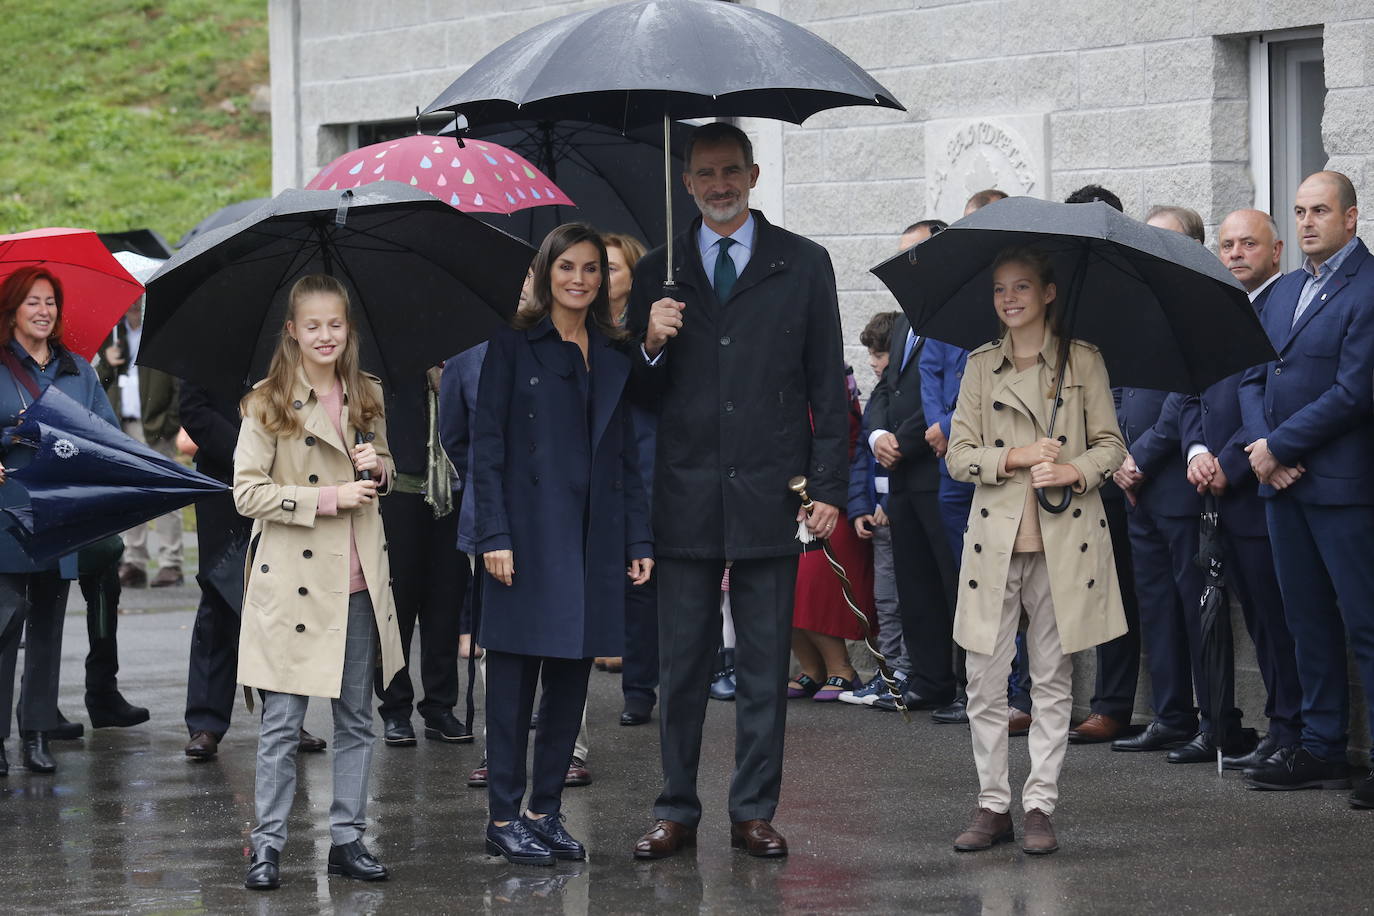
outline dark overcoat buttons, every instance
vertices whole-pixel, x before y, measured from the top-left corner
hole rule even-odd
[[[308,594],[308,589],[303,586],[298,588],[298,595],[304,596]]]
[[[998,411],[1002,410],[1004,406],[1002,402],[998,401],[994,401],[993,406],[994,410],[998,410]]]
[[[1080,508],[1075,508],[1072,514],[1074,518],[1082,517],[1081,516],[1082,513]]]
[[[303,402],[299,400],[295,400],[293,403],[293,408],[299,410],[303,408]]]
[[[980,515],[985,518],[988,517],[989,513],[985,507],[980,510]]]
[[[313,446],[317,443],[315,437],[311,436],[307,436],[304,441],[307,446]]]
[[[308,482],[312,484],[318,483],[318,475],[312,474],[308,478]]]
[[[982,549],[981,544],[973,544],[973,548],[976,553],[981,553]]]
[[[1086,552],[1088,549],[1088,543],[1083,543],[1080,547],[1080,552]]]
[[[269,571],[269,564],[263,564],[259,567],[261,572],[266,573]]]
[[[302,554],[303,558],[309,559],[313,557],[313,552],[309,549],[305,549]]]
[[[999,438],[995,440],[995,447],[1004,447],[1004,440]]]
[[[297,624],[295,628],[296,632],[300,633],[304,632],[306,628],[304,624]]]
[[[976,589],[978,585],[977,581],[971,579],[968,583],[969,588]]]

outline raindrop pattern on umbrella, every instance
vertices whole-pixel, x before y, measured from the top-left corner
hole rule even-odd
[[[468,140],[461,149],[454,138],[416,135],[367,146],[346,154],[331,162],[306,186],[306,190],[349,190],[376,180],[399,181],[430,193],[462,211],[508,214],[527,207],[552,205],[575,206],[569,197],[546,176],[520,155],[492,141]]]

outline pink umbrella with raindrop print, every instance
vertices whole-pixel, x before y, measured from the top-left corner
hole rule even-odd
[[[322,169],[305,190],[348,190],[376,181],[389,180],[407,184],[431,194],[463,212],[510,214],[521,209],[551,205],[575,206],[571,199],[538,169],[520,155],[500,145],[484,140],[466,140],[462,146],[453,138],[416,134],[367,146],[340,156]]]

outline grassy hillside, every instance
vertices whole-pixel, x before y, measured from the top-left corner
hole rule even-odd
[[[2,0],[4,73],[0,80],[0,233],[45,226],[72,226],[107,231],[154,228],[174,243],[184,231],[224,204],[270,192],[270,115],[250,110],[253,86],[268,83],[267,0]]]

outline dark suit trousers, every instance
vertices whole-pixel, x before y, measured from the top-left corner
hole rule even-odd
[[[582,718],[592,659],[566,659],[504,653],[487,649],[485,656],[487,689],[485,702],[489,813],[492,821],[509,821],[519,818],[527,787],[526,761],[535,692],[541,686],[538,724],[535,730],[535,746],[528,809],[535,814],[558,815],[564,783]]]
[[[789,673],[793,607],[798,557],[793,556],[735,561],[731,569],[730,598],[736,637],[735,766],[729,793],[730,820],[773,819],[781,786],[786,714],[785,684]],[[654,570],[659,582],[660,728],[664,783],[654,808],[654,816],[696,827],[703,813],[696,784],[709,687],[721,638],[720,583],[725,561],[660,558]]]
[[[923,698],[944,703],[953,699],[957,685],[952,633],[955,603],[956,562],[951,553],[951,540],[943,520],[938,492],[904,490],[889,494],[887,511],[891,525],[894,567],[904,638],[911,661],[910,688]]]
[[[0,600],[13,608],[0,639],[0,706],[4,711],[4,720],[0,727],[0,740],[9,736],[13,705],[18,650],[22,635],[25,645],[25,659],[17,718],[24,730],[49,731],[59,724],[57,707],[63,627],[70,581],[61,579],[56,569],[37,573],[0,573]]]
[[[119,562],[116,560],[103,570],[80,576],[79,585],[87,606],[86,624],[89,648],[85,661],[85,690],[87,703],[99,703],[117,691],[118,657],[117,631],[119,602],[122,592],[118,576]]]
[[[1302,746],[1323,760],[1344,760],[1348,741],[1349,691],[1346,646],[1353,652],[1364,687],[1370,721],[1374,720],[1374,647],[1374,515],[1374,506],[1321,506],[1305,504],[1281,494],[1266,501],[1267,518],[1279,583],[1283,594],[1289,630],[1293,639],[1302,691]]]
[[[228,729],[236,696],[238,642],[240,629],[240,608],[234,607],[208,582],[207,572],[235,538],[247,534],[250,523],[236,512],[231,494],[222,493],[196,501],[197,537],[201,567],[201,595],[193,628],[189,657],[186,706],[184,718],[189,735],[206,730],[221,740]]]
[[[459,695],[458,647],[462,606],[470,574],[468,564],[455,548],[459,508],[437,520],[422,494],[393,492],[385,498],[382,513],[387,540],[398,626],[407,664],[388,686],[382,684],[379,668],[374,685],[383,719],[409,719],[415,696],[409,669],[412,640],[418,618],[420,630],[420,672],[425,698],[415,705],[423,717],[453,710]]]
[[[651,708],[656,700],[655,692],[659,682],[658,605],[657,574],[643,585],[635,585],[627,580],[625,603],[625,643],[622,674],[622,691],[626,703],[646,704]]]
[[[1123,724],[1131,722],[1138,680],[1141,648],[1140,611],[1137,597],[1127,515],[1124,498],[1103,497],[1103,505],[1113,549],[1115,565],[1127,624],[1127,633],[1097,647],[1097,665],[1094,695],[1090,706],[1091,712],[1109,717]]]
[[[1235,591],[1240,600],[1248,631],[1255,646],[1258,667],[1267,692],[1265,715],[1269,721],[1269,734],[1275,737],[1282,747],[1299,743],[1302,729],[1301,703],[1302,693],[1293,641],[1284,615],[1284,603],[1277,577],[1269,538],[1240,536],[1224,531],[1225,540],[1226,581]]]

